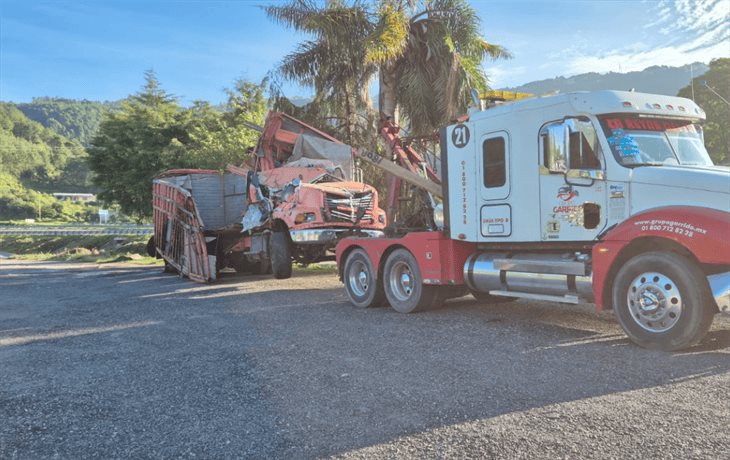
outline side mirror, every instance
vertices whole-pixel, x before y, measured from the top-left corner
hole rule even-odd
[[[605,180],[605,176],[603,170],[589,170],[569,169],[564,174],[566,184],[577,186],[589,186],[593,185],[595,181],[601,181]]]

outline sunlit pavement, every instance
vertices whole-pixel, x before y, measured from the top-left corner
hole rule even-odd
[[[261,276],[226,276],[218,284],[202,285],[161,273],[161,269],[132,266],[23,262],[3,258],[0,269],[0,458],[87,457],[321,457],[454,457],[593,458],[620,457],[730,458],[730,401],[730,319],[718,317],[707,339],[695,349],[675,354],[646,351],[629,344],[609,313],[597,314],[590,307],[527,302],[481,307],[468,297],[448,302],[441,310],[406,316],[385,308],[360,311],[350,305],[334,273],[298,271],[292,279],[283,281]]]

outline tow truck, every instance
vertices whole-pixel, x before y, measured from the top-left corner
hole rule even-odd
[[[485,304],[523,299],[573,304],[594,303],[597,310],[612,309],[629,339],[642,347],[669,351],[687,348],[702,340],[718,312],[730,312],[730,168],[714,166],[705,148],[700,122],[706,118],[702,109],[689,99],[624,91],[573,92],[544,97],[512,97],[488,104],[478,96],[468,115],[439,130],[441,163],[438,187],[428,187],[434,203],[432,225],[383,238],[345,237],[336,246],[338,271],[352,305],[364,308],[388,305],[399,312],[410,313],[428,309],[468,292]],[[391,159],[360,151],[359,156],[377,164],[389,164]]]

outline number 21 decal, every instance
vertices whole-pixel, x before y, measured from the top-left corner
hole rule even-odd
[[[458,148],[461,148],[467,145],[469,141],[470,134],[469,130],[466,125],[460,124],[453,129],[451,138],[454,146]]]

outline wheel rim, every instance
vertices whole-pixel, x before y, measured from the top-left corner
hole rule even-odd
[[[352,263],[348,275],[348,284],[351,290],[356,296],[361,297],[365,296],[367,294],[370,284],[370,273],[366,264],[362,261],[359,260]]]
[[[648,331],[656,333],[664,332],[672,328],[678,321],[682,312],[683,304],[680,292],[673,280],[663,274],[654,272],[647,272],[639,275],[631,282],[627,295],[627,302],[632,318],[639,326]]]
[[[389,281],[390,289],[393,294],[398,300],[403,301],[408,300],[412,295],[414,288],[414,276],[410,266],[404,262],[398,262],[393,265],[389,275]]]

